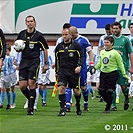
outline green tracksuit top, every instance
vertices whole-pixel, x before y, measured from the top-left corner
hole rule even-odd
[[[126,75],[125,69],[123,63],[121,55],[115,50],[113,49],[109,50],[103,49],[105,50],[101,50],[100,55],[100,59],[98,63],[96,64],[95,69],[101,68],[100,69],[101,71],[105,73],[109,73],[114,71],[119,69],[117,68],[119,67],[123,75]]]

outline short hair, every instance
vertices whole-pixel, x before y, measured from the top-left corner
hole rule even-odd
[[[63,29],[68,28],[72,27],[71,26],[71,24],[69,23],[64,23],[63,28]]]
[[[119,26],[120,30],[122,27],[120,23],[116,21],[116,22],[113,23],[113,26]]]
[[[105,26],[105,30],[110,30],[110,24],[108,24]]]
[[[130,23],[129,27],[129,29],[132,24],[133,26],[133,23]]]
[[[11,45],[10,44],[6,44],[6,50],[7,48],[10,52],[11,50]]]
[[[114,44],[114,38],[111,36],[107,36],[103,39],[106,40],[107,40]]]
[[[35,17],[31,15],[28,15],[25,19],[26,22],[27,20],[27,18],[32,17],[34,21],[35,22],[36,22]]]

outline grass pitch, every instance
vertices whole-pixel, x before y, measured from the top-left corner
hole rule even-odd
[[[39,97],[38,107],[37,108],[37,112],[35,112],[33,116],[27,116],[26,113],[27,115],[26,109],[23,108],[25,101],[25,99],[19,89],[16,89],[17,94],[16,103],[16,108],[8,111],[5,110],[6,106],[3,107],[5,108],[0,109],[0,133],[111,133],[115,132],[122,133],[132,133],[133,131],[133,110],[132,112],[133,104],[133,99],[130,99],[130,106],[128,110],[126,111],[123,110],[124,97],[122,93],[121,92],[120,98],[120,102],[121,103],[117,104],[118,111],[112,112],[110,114],[106,114],[102,113],[105,107],[105,102],[100,103],[98,98],[96,98],[92,100],[90,96],[89,97],[89,111],[87,112],[83,112],[81,116],[77,116],[75,110],[76,112],[75,107],[71,107],[71,112],[67,113],[66,117],[61,117],[57,116],[59,110],[58,95],[54,98],[51,97],[52,91],[50,88],[48,91],[47,106],[42,108],[41,103],[41,97]],[[81,102],[82,108],[83,106],[83,100],[82,98]],[[97,93],[97,91],[95,91],[95,96]],[[73,104],[75,102],[74,98],[73,100]],[[6,104],[6,99],[5,102]]]

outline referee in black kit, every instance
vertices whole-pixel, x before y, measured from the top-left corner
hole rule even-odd
[[[0,72],[3,64],[3,61],[5,57],[6,53],[6,42],[4,34],[1,28],[0,31]]]
[[[21,31],[18,36],[17,39],[20,39],[24,41],[26,45],[25,44],[25,48],[22,52],[22,57],[19,68],[19,86],[21,90],[24,95],[29,101],[27,112],[27,115],[33,115],[33,108],[36,96],[36,81],[38,74],[38,72],[40,64],[40,49],[44,51],[44,56],[45,64],[43,70],[44,74],[48,68],[48,53],[47,49],[49,48],[45,39],[41,33],[35,29],[36,25],[36,21],[34,17],[32,16],[27,16],[25,20],[25,23],[27,27],[27,29]],[[28,86],[29,88],[29,89],[27,88]]]
[[[74,42],[71,38],[71,34],[69,29],[68,28],[64,29],[62,31],[63,42],[59,43],[55,49],[55,70],[57,75],[58,81],[59,96],[60,110],[58,116],[64,116],[66,115],[65,108],[65,90],[68,84],[68,87],[73,89],[75,98],[76,100],[76,111],[77,115],[81,115],[80,102],[81,95],[79,87],[80,87],[79,83],[80,73],[79,75],[84,59],[81,47],[80,46],[77,42]]]

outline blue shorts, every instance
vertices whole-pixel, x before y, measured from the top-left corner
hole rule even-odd
[[[87,70],[83,69],[81,69],[80,76],[80,86],[87,86]]]

